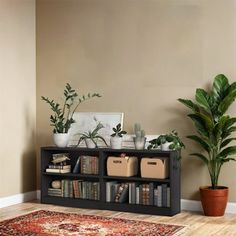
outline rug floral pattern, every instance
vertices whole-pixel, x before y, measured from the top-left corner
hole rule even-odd
[[[18,236],[172,236],[184,228],[184,226],[158,223],[153,223],[142,221],[130,220],[117,218],[105,217],[90,215],[83,215],[71,213],[66,213],[50,211],[41,210],[29,214],[0,222],[0,236],[12,236],[10,235]]]

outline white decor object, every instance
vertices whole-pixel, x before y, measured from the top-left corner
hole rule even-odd
[[[122,147],[122,137],[116,136],[112,137],[110,139],[111,148],[114,149],[121,149]]]
[[[162,144],[161,145],[161,150],[164,151],[169,151],[170,150],[169,146],[170,146],[172,142],[167,142]]]
[[[137,137],[139,138],[135,137],[134,136],[134,141],[135,149],[140,150],[141,150],[145,149],[146,137]]]
[[[70,134],[68,133],[54,133],[53,136],[54,144],[58,147],[67,147],[67,146],[69,142]]]
[[[54,180],[54,182],[53,180],[51,184],[52,188],[56,189],[60,189],[61,187],[61,181],[59,180]]]
[[[95,148],[96,146],[96,145],[92,140],[87,138],[88,139],[85,139],[86,146],[89,148]]]
[[[99,122],[101,122],[104,127],[100,130],[99,131],[99,135],[100,135],[105,139],[107,143],[110,143],[110,136],[113,132],[111,127],[115,127],[118,123],[121,123],[121,127],[123,127],[123,118],[124,114],[123,113],[113,112],[108,113],[92,112],[75,112],[73,116],[75,123],[71,125],[70,134],[69,146],[73,146],[78,144],[78,139],[79,141],[80,135],[77,133],[82,133],[87,132],[94,129],[97,124],[94,122],[94,118]],[[105,147],[104,143],[99,141],[98,142],[97,144],[100,148],[101,146]],[[80,142],[82,143],[78,146],[85,146],[85,142]]]

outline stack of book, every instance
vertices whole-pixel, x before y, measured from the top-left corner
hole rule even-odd
[[[70,173],[71,171],[71,165],[63,165],[59,164],[61,165],[49,165],[47,169],[46,168],[46,172],[51,173]]]
[[[80,166],[81,170],[81,174],[98,174],[99,163],[98,162],[99,160],[97,156],[81,156],[80,159],[81,164]]]
[[[62,189],[48,188],[48,194],[49,196],[53,196],[62,197]]]

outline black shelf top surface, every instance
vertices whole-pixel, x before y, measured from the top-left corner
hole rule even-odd
[[[54,146],[44,146],[46,147],[41,147],[42,150],[55,151],[85,151],[98,152],[100,151],[110,153],[121,153],[125,152],[140,153],[159,154],[157,153],[164,154],[175,153],[177,152],[172,150],[168,151],[164,151],[157,149],[153,149],[149,150],[147,149],[139,150],[131,148],[119,149],[104,148],[95,148],[77,147],[69,147],[61,148]]]
[[[72,177],[77,177],[92,178],[97,178],[98,180],[99,176],[100,175],[85,174],[69,173],[57,173],[43,172],[43,175],[47,175],[52,176],[50,175],[57,176]]]
[[[133,176],[129,177],[119,176],[103,176],[104,179],[110,179],[115,180],[113,179],[121,180],[136,181],[140,181],[140,182],[144,181],[147,182],[145,181],[154,182],[170,182],[170,179],[168,178],[164,179],[150,178],[145,178]]]

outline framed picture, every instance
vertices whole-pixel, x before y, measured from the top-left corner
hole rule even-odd
[[[78,141],[80,137],[79,133],[82,133],[87,132],[92,130],[96,127],[97,123],[95,120],[99,122],[101,122],[104,127],[99,132],[100,135],[105,139],[109,146],[110,142],[110,135],[113,133],[112,128],[114,127],[119,123],[121,123],[122,128],[123,126],[123,118],[124,114],[122,113],[118,113],[112,112],[108,113],[90,112],[75,112],[73,116],[73,118],[76,122],[71,126],[70,133],[70,137],[69,146],[74,146],[78,144]],[[99,147],[103,147],[106,145],[105,144],[101,142],[97,142]],[[85,143],[81,142],[79,146],[81,147],[85,147]]]

